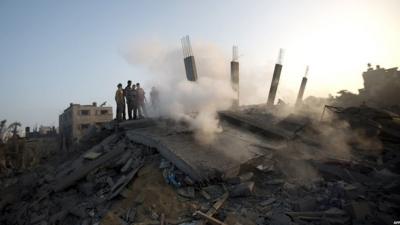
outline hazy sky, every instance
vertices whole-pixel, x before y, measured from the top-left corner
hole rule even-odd
[[[239,45],[241,67],[245,70],[265,71],[265,85],[267,90],[272,72],[271,67],[276,59],[280,47],[285,49],[284,67],[281,83],[297,92],[306,65],[310,65],[309,83],[305,95],[326,96],[341,89],[347,89],[355,92],[362,87],[361,73],[369,62],[387,67],[400,66],[400,0],[345,0],[239,1],[97,1],[37,1],[0,0],[0,119],[6,119],[10,122],[19,121],[25,125],[58,125],[58,116],[71,102],[89,104],[94,101],[99,103],[106,101],[114,107],[113,98],[116,84],[130,79],[135,81],[146,81],[146,70],[128,64],[121,53],[132,43],[148,40],[157,40],[180,49],[180,38],[188,33],[193,41],[214,43],[229,55],[233,44]]]

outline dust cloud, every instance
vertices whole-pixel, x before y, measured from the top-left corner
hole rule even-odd
[[[306,185],[321,178],[316,168],[314,167],[312,162],[337,161],[357,161],[357,155],[355,151],[362,154],[373,155],[379,155],[383,147],[381,141],[375,136],[368,135],[364,130],[356,129],[350,125],[347,121],[340,119],[337,114],[326,110],[324,114],[323,120],[321,120],[321,114],[324,107],[320,101],[309,101],[300,109],[288,106],[282,107],[281,111],[272,111],[277,117],[284,114],[294,118],[299,122],[303,121],[305,125],[303,129],[297,133],[298,137],[288,140],[286,146],[275,153],[277,167],[284,173],[289,182],[294,182]],[[281,117],[284,121],[286,119]]]
[[[197,82],[193,82],[187,81],[184,66],[182,53],[179,46],[169,46],[160,42],[145,42],[132,45],[124,54],[125,59],[131,64],[145,70],[150,75],[145,83],[146,87],[155,87],[159,92],[160,103],[157,108],[150,108],[149,113],[153,116],[158,116],[171,118],[180,121],[184,121],[188,123],[194,131],[195,137],[200,143],[210,143],[215,139],[215,134],[221,132],[222,130],[217,117],[217,111],[227,109],[232,105],[232,101],[235,96],[230,84],[229,61],[217,46],[207,43],[200,43],[193,46],[197,69],[199,77]]]
[[[148,90],[153,86],[157,88],[160,94],[160,104],[156,109],[149,107],[150,116],[159,116],[187,122],[193,130],[195,138],[201,143],[207,144],[213,142],[216,134],[223,131],[217,116],[217,111],[229,109],[236,95],[233,91],[230,84],[230,58],[228,53],[217,46],[206,42],[195,42],[193,48],[198,74],[198,82],[187,81],[183,61],[183,57],[179,43],[171,45],[158,41],[146,41],[135,43],[122,52],[125,59],[136,68],[143,70],[147,76],[143,86]],[[324,150],[324,155],[316,155],[309,145],[297,145],[296,149],[303,148],[308,150],[303,152],[303,159],[318,158],[328,158],[349,159],[351,155],[350,151],[352,142],[363,143],[364,137],[353,131],[347,123],[342,121],[338,122],[336,118],[331,115],[325,114],[325,124],[318,123],[324,106],[327,102],[325,98],[306,99],[301,110],[296,109],[289,105],[282,106],[280,110],[273,112],[278,118],[282,119],[291,114],[310,118],[313,138],[317,137],[319,143]],[[241,69],[240,78],[241,105],[265,103],[273,69],[268,67],[255,67],[250,69],[245,66],[245,70]],[[289,93],[293,99],[296,95],[292,89]],[[287,91],[280,87],[281,93]]]

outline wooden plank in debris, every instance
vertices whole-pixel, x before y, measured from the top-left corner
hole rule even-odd
[[[225,193],[224,193],[222,197],[214,203],[214,205],[208,210],[206,214],[209,216],[212,216],[218,211],[228,198],[229,197],[229,193],[227,192]]]
[[[210,217],[211,217],[218,211],[228,198],[229,197],[229,193],[227,192],[223,194],[213,205],[207,212],[206,215]],[[206,224],[206,222],[202,220],[199,221],[195,224],[198,225],[202,225]]]
[[[203,219],[207,220],[210,223],[216,225],[226,225],[225,223],[215,218],[204,213],[200,211],[196,211],[194,214],[195,217],[197,215]]]
[[[210,200],[211,200],[211,196],[203,189],[201,189],[200,193],[205,199]]]
[[[125,187],[133,178],[139,170],[143,165],[143,163],[142,163],[134,169],[128,174],[126,176],[122,176],[124,177],[121,182],[115,184],[111,189],[111,191],[107,198],[108,199],[110,200],[111,199],[118,195]]]

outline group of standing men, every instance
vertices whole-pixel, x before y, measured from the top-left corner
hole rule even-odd
[[[145,107],[146,100],[145,95],[143,88],[141,88],[139,83],[134,84],[129,80],[125,89],[120,82],[117,86],[118,88],[115,95],[115,99],[117,107],[116,112],[116,117],[117,121],[126,120],[126,107],[129,120],[135,119],[139,119],[144,118],[147,114]]]

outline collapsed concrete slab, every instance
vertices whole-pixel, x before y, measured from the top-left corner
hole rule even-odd
[[[222,111],[218,113],[222,119],[237,125],[244,126],[248,129],[262,134],[271,138],[281,140],[288,139],[292,138],[294,134],[284,129],[272,125],[276,123],[275,118],[270,114],[254,114],[256,113],[249,114],[239,111]]]
[[[125,130],[141,128],[152,126],[156,125],[155,121],[153,119],[149,118],[144,118],[146,119],[134,120],[127,120],[120,123],[119,122],[119,127],[125,129]]]
[[[217,178],[227,178],[237,176],[241,165],[248,161],[264,154],[258,146],[262,145],[260,140],[250,135],[231,128],[227,126],[221,133],[217,133],[213,142],[208,144],[202,144],[195,140],[193,133],[189,132],[171,132],[171,128],[167,129],[160,126],[155,126],[146,128],[130,130],[126,132],[126,136],[132,141],[141,144],[155,148],[159,151],[161,155],[173,163],[178,168],[185,173],[196,182],[202,182]]]
[[[307,136],[302,134],[302,130],[308,126],[310,122],[309,118],[299,116],[292,114],[284,118],[277,117],[270,113],[258,112],[251,112],[241,111],[228,110],[226,111],[220,111],[219,115],[221,119],[230,123],[241,127],[252,132],[260,134],[266,137],[271,140],[280,141],[291,140],[299,138],[305,143],[312,145],[317,146],[320,144],[318,142]],[[258,107],[254,107],[254,110],[257,111]]]
[[[120,145],[120,146],[117,145],[110,151],[101,156],[94,161],[87,162],[85,156],[86,154],[74,161],[72,165],[65,165],[66,169],[61,171],[57,175],[56,181],[52,189],[57,192],[62,190],[74,184],[78,180],[86,176],[89,172],[111,160],[112,158],[116,157],[124,152],[124,146]],[[110,136],[104,140],[99,144],[95,146],[87,152],[100,153],[106,145],[116,140],[119,137],[115,134]]]

